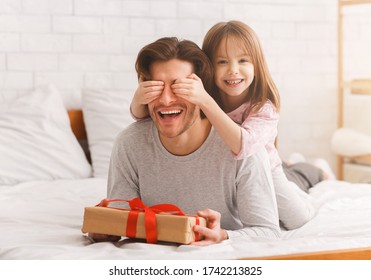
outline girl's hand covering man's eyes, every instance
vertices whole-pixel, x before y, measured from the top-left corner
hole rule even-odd
[[[192,74],[186,78],[178,79],[171,86],[173,93],[178,96],[196,105],[201,106],[206,103],[208,97],[210,97],[204,88],[202,81],[196,74]]]
[[[148,104],[159,97],[162,92],[163,92],[164,88],[164,82],[162,81],[143,81],[142,77],[140,77],[139,80],[139,84],[137,89],[134,95],[134,99],[135,98],[137,103],[140,104],[144,105]]]

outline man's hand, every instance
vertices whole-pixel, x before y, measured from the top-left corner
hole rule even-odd
[[[192,242],[191,245],[204,246],[219,243],[224,240],[229,239],[226,231],[220,227],[221,214],[218,212],[210,209],[206,209],[198,212],[198,215],[206,219],[207,221],[207,227],[200,226],[196,225],[194,226],[193,230],[198,233],[204,235],[205,239],[204,240]]]

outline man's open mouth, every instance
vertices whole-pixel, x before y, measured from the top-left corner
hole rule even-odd
[[[170,110],[168,111],[159,111],[158,113],[161,118],[172,118],[177,116],[181,114],[182,112],[182,110]]]

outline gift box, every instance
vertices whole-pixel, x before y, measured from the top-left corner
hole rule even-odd
[[[173,205],[169,204],[165,204],[148,207],[143,204],[139,198],[131,200],[104,200],[99,204],[93,207],[86,207],[85,209],[82,230],[83,233],[94,233],[128,237],[133,238],[146,239],[148,243],[156,243],[157,240],[184,244],[188,244],[194,241],[202,240],[204,237],[198,234],[193,231],[193,226],[197,224],[202,226],[206,226],[206,221],[203,217],[185,215],[180,209]],[[107,204],[120,201],[129,202],[130,208],[119,208],[111,207]]]

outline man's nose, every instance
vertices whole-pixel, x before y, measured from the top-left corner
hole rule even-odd
[[[165,84],[164,89],[160,96],[159,100],[162,104],[166,105],[170,105],[172,103],[176,100],[176,96],[173,92],[171,88],[171,85],[166,85]]]

